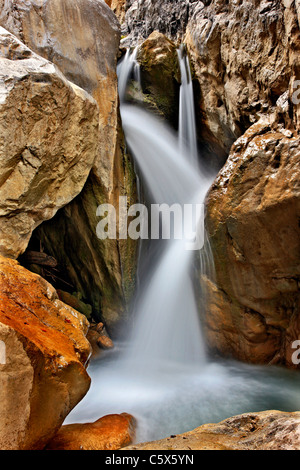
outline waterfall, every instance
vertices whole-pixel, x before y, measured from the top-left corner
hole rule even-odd
[[[160,257],[154,267],[152,276],[140,295],[141,299],[137,306],[137,324],[130,341],[129,354],[136,368],[139,362],[143,368],[146,362],[151,364],[152,368],[157,369],[167,362],[183,363],[200,362],[204,360],[204,350],[191,272],[192,258],[196,253],[185,249],[185,240],[171,240],[164,242],[160,252]],[[201,176],[178,149],[177,138],[161,121],[147,112],[133,106],[123,105],[121,111],[123,125],[129,147],[137,161],[140,171],[152,197],[151,203],[166,203],[170,205],[177,203],[182,207],[186,204],[197,202],[202,203],[213,178]],[[192,221],[186,221],[188,226],[193,226]]]
[[[179,116],[179,146],[181,153],[186,154],[191,162],[195,165],[198,159],[196,132],[196,127],[194,103],[193,85],[192,82],[191,71],[188,57],[183,45],[177,50],[181,75],[180,97]]]
[[[191,267],[194,256],[200,255],[200,270],[205,273],[211,268],[212,256],[208,242],[199,253],[186,249],[186,239],[169,239],[150,242],[145,260],[133,313],[136,317],[136,322],[127,343],[117,343],[115,351],[104,353],[99,360],[92,362],[88,370],[92,380],[91,388],[88,394],[69,416],[65,423],[94,421],[105,414],[126,412],[134,415],[138,423],[136,442],[153,440],[188,431],[208,422],[218,422],[226,418],[242,413],[275,409],[294,411],[300,408],[299,381],[292,372],[270,367],[251,366],[231,361],[213,361],[206,356],[196,303]],[[198,160],[194,116],[191,77],[187,57],[182,48],[178,52],[181,74],[179,134],[175,134],[161,120],[137,106],[126,103],[126,93],[128,82],[132,79],[140,86],[139,68],[137,62],[137,47],[131,54],[128,50],[118,69],[122,121],[127,143],[134,158],[151,203],[184,204],[202,203],[214,176],[204,173]],[[191,226],[197,227],[198,219]],[[187,240],[192,235],[188,231]]]

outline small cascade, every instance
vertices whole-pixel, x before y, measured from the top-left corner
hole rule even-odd
[[[184,45],[181,45],[177,52],[179,61],[181,76],[180,97],[178,134],[180,151],[195,165],[198,159],[195,113],[194,104],[194,97],[192,80],[189,59],[185,49]]]
[[[186,244],[196,230],[199,220],[194,218],[189,225],[192,229],[186,233],[186,239],[152,240],[145,260],[133,313],[136,321],[127,343],[117,344],[115,351],[104,354],[99,361],[92,362],[88,370],[92,380],[91,389],[84,399],[69,416],[65,423],[89,422],[107,414],[127,412],[134,415],[138,424],[136,442],[153,440],[188,431],[208,422],[219,422],[226,418],[242,413],[275,409],[294,411],[300,408],[299,382],[293,373],[278,368],[253,366],[231,361],[212,361],[206,354],[200,323],[191,270],[194,258],[199,255],[199,268],[202,274],[213,275],[212,255],[206,235],[204,246],[199,252],[186,250]],[[204,172],[198,159],[195,128],[192,84],[188,58],[183,48],[178,51],[181,74],[179,133],[175,134],[160,120],[141,108],[126,102],[126,92],[129,81],[133,79],[140,85],[139,68],[137,62],[138,48],[131,53],[128,51],[118,67],[121,114],[127,144],[134,158],[150,203],[180,205],[202,203],[214,177]]]

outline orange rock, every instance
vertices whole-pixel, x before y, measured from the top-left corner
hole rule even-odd
[[[62,426],[56,435],[48,445],[47,450],[117,450],[130,444],[134,436],[134,431],[136,423],[134,417],[126,413],[119,414],[121,415],[114,414],[105,416],[93,423],[81,424],[74,424]]]
[[[84,396],[89,389],[90,379],[85,368],[91,352],[90,344],[85,338],[89,324],[85,317],[60,301],[54,288],[41,277],[28,271],[13,260],[0,257],[0,339],[6,346],[5,364],[0,364],[0,449],[42,449],[56,432],[69,412]]]
[[[103,334],[101,335],[100,335],[97,341],[97,344],[99,348],[104,349],[112,349],[114,348],[114,344],[112,340],[107,336]]]

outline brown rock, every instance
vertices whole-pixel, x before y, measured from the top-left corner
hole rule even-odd
[[[131,443],[134,436],[135,420],[132,416],[126,413],[118,415],[114,414],[105,416],[93,423],[83,424],[74,424],[62,426],[57,434],[47,446],[47,450],[117,450]]]
[[[254,125],[234,144],[229,159],[213,185],[208,198],[208,212],[207,223],[215,259],[216,277],[216,287],[211,282],[209,288],[211,293],[206,321],[209,344],[215,350],[228,353],[242,360],[261,363],[270,362],[287,364],[292,367],[292,343],[300,337],[299,257],[300,243],[298,218],[300,214],[300,188],[299,184],[300,142],[298,136],[287,137],[284,129],[277,125],[272,131],[270,121],[261,121]]]
[[[112,340],[106,335],[105,334],[101,334],[98,339],[97,341],[97,345],[102,349],[108,350],[106,349],[112,349],[114,348],[114,344]]]
[[[43,221],[53,217],[58,210],[72,200],[82,189],[97,156],[98,142],[98,107],[93,98],[80,88],[68,82],[54,65],[32,52],[15,37],[4,29],[0,28],[0,158],[0,228],[1,232],[0,249],[1,254],[15,258],[25,250],[33,230]]]
[[[141,444],[125,448],[124,450],[235,450],[299,450],[300,444],[300,413],[284,413],[277,411],[267,411],[260,413],[249,413],[229,418],[218,424],[207,424],[187,433],[158,441]]]
[[[85,368],[91,352],[89,344],[85,337],[89,324],[85,317],[60,301],[54,288],[42,278],[26,270],[15,261],[0,257],[0,338],[6,346],[6,355],[4,363],[0,365],[0,449],[5,450],[42,449],[59,428],[67,415],[89,390],[90,380]]]
[[[276,105],[277,100],[290,89],[290,101],[292,96],[291,90],[293,81],[298,77],[300,64],[299,45],[300,34],[298,24],[297,12],[292,1],[268,2],[230,0],[226,2],[214,0],[208,2],[196,2],[195,9],[191,15],[184,40],[189,50],[198,84],[198,111],[199,127],[202,141],[224,161],[233,142],[263,115],[267,116]]]

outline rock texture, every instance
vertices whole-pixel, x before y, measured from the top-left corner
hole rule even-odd
[[[25,250],[33,230],[43,221],[53,217],[57,211],[75,197],[82,189],[97,156],[98,142],[98,107],[93,98],[81,89],[67,81],[54,65],[35,54],[4,28],[0,28],[0,173],[0,228],[1,232],[0,253],[15,258]]]
[[[83,424],[74,424],[62,426],[60,430],[47,446],[47,450],[110,450],[108,451],[117,450],[131,443],[134,436],[135,420],[132,416],[126,413],[118,415],[107,415],[93,423]]]
[[[113,10],[117,17],[121,25],[123,23],[125,19],[125,15],[126,11],[125,11],[127,6],[128,0],[105,0],[106,4]]]
[[[88,391],[90,384],[90,379],[85,368],[91,352],[91,347],[85,336],[89,326],[85,317],[60,301],[54,288],[41,277],[29,272],[13,260],[0,257],[0,339],[6,346],[5,360],[0,363],[0,449],[8,450],[42,449],[58,430],[66,416]]]
[[[140,46],[137,59],[140,64],[140,69],[142,90],[144,94],[144,101],[146,105],[153,105],[153,111],[161,115],[176,128],[178,127],[179,100],[180,73],[176,45],[165,36],[157,31],[154,31]]]
[[[102,0],[21,0],[14,4],[0,0],[0,23],[16,35],[34,51],[56,64],[69,80],[81,87],[94,97],[99,106],[100,112],[99,116],[98,151],[86,186],[78,198],[59,213],[57,217],[43,227],[37,235],[45,250],[51,253],[58,261],[65,271],[68,283],[72,285],[73,290],[81,292],[86,302],[92,305],[95,318],[105,320],[113,330],[122,317],[126,317],[126,300],[131,294],[134,287],[135,257],[136,246],[130,242],[113,240],[106,244],[96,238],[96,226],[99,221],[96,217],[96,208],[103,203],[111,203],[118,209],[118,195],[127,195],[130,201],[135,202],[135,177],[130,157],[126,153],[118,109],[118,99],[116,66],[119,49],[120,30],[118,22],[114,14]],[[90,132],[85,131],[85,137],[88,138]],[[56,226],[60,226],[61,230],[57,231]]]
[[[300,189],[299,181],[300,145],[299,136],[281,127],[271,128],[270,121],[260,121],[252,126],[234,145],[227,162],[215,182],[209,194],[208,203],[208,227],[214,254],[218,289],[209,282],[210,300],[206,321],[209,345],[215,350],[225,352],[247,361],[265,363],[282,363],[292,366],[292,343],[300,337],[300,301],[299,290],[300,270],[299,259],[300,245],[299,241]]]
[[[154,31],[158,31],[174,41],[186,43],[193,67],[194,86],[197,104],[198,137],[204,154],[216,157],[219,162],[224,163],[235,140],[263,115],[267,115],[275,105],[279,97],[290,88],[292,83],[299,74],[299,9],[296,2],[289,0],[280,2],[273,0],[262,2],[258,0],[231,0],[224,2],[219,0],[201,1],[172,1],[146,0],[141,6],[137,0],[128,0],[125,5],[126,16],[122,29],[123,37],[122,44],[128,46],[143,42]]]
[[[246,129],[259,120],[261,116],[270,114],[276,105],[277,100],[288,90],[299,73],[299,14],[293,1],[252,1],[230,0],[226,3],[218,0],[207,2],[197,2],[190,18],[184,39],[189,50],[194,69],[195,77],[200,85],[198,96],[198,118],[201,123],[200,137],[203,142],[207,142],[211,151],[217,153],[220,159],[226,158],[232,144]]]
[[[172,450],[176,451],[183,450],[299,450],[300,444],[300,413],[284,413],[277,411],[268,411],[260,413],[250,413],[237,416],[228,419],[218,424],[206,424],[190,432],[158,441],[141,444],[136,446],[128,447],[123,450]]]
[[[119,17],[122,21],[125,12],[125,20],[122,26],[123,44],[132,44],[147,38],[155,30],[173,39],[182,37],[185,31],[193,7],[193,3],[200,3],[196,0],[166,0],[162,2],[158,0],[146,0],[142,2],[135,0],[127,0],[124,5],[123,0],[113,0],[115,4],[119,2],[119,8],[123,16]]]

